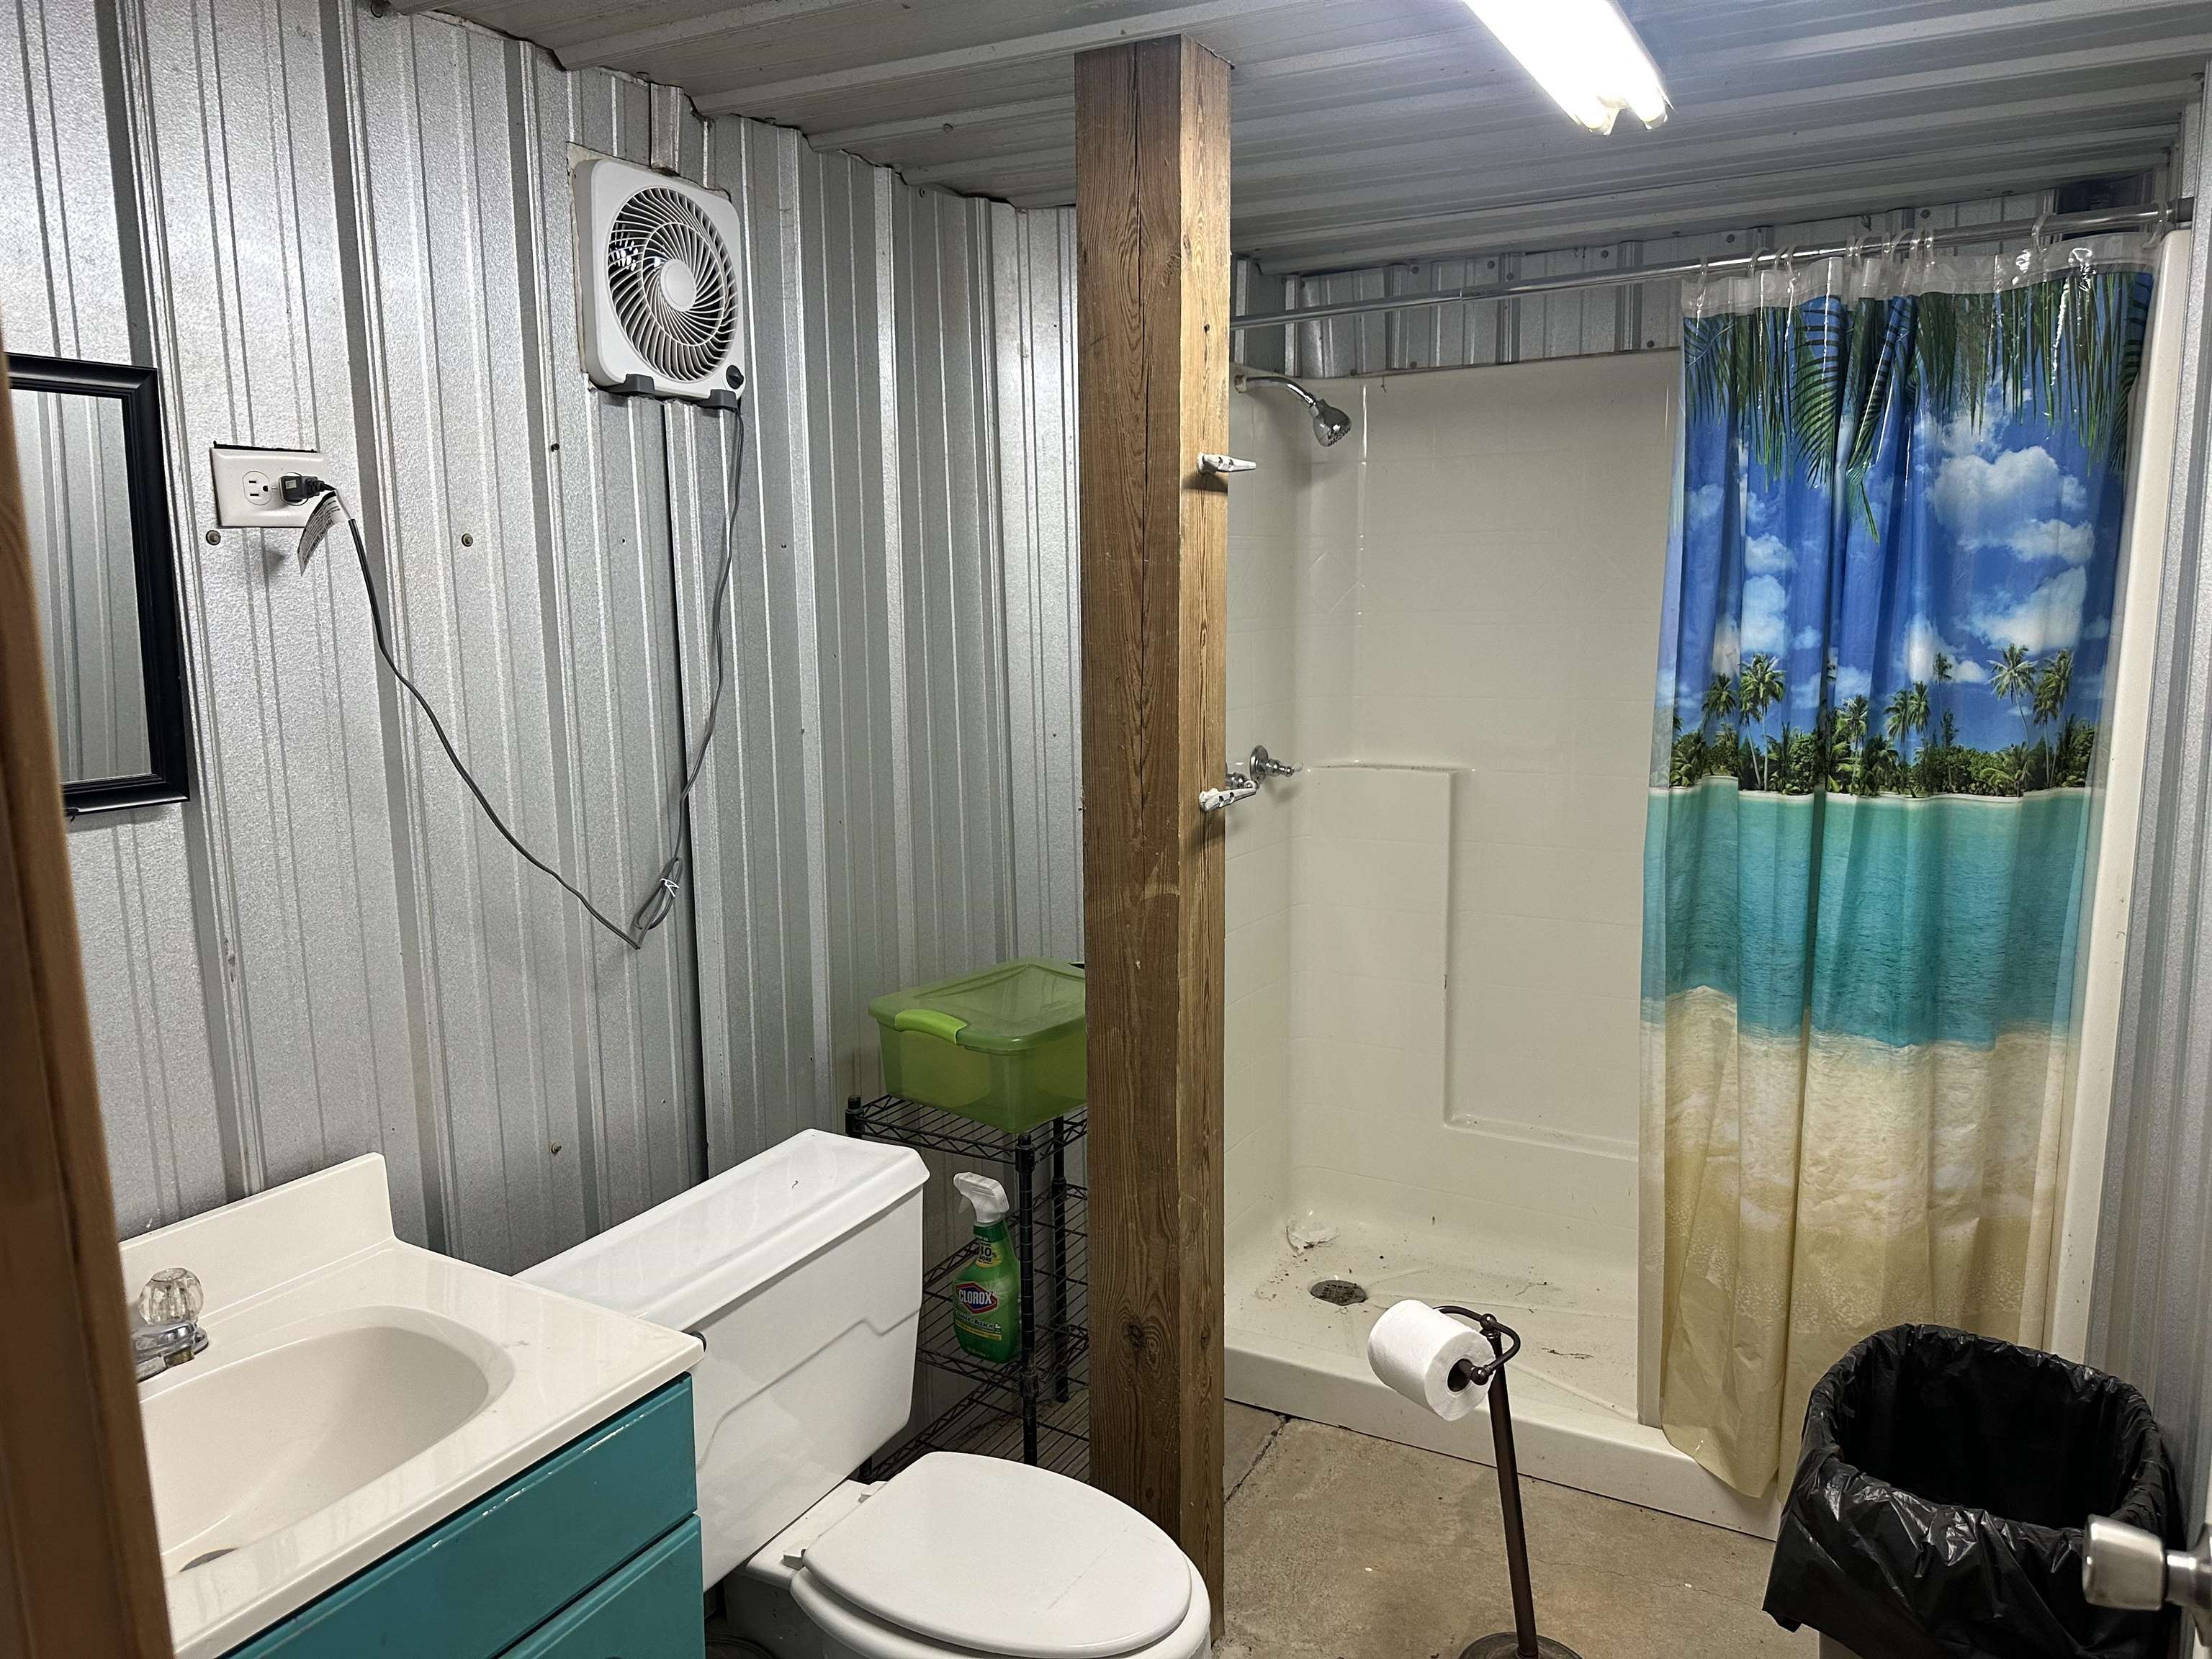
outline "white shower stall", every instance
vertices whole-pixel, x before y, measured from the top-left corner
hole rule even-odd
[[[1771,1533],[1776,1503],[1743,1498],[1674,1447],[1656,1425],[1656,1342],[1639,1333],[1639,1009],[1644,830],[1676,429],[1680,354],[1662,349],[1303,383],[1353,416],[1350,435],[1324,448],[1295,397],[1261,381],[1231,399],[1232,451],[1258,463],[1231,491],[1228,752],[1236,768],[1257,744],[1299,768],[1229,813],[1226,975],[1227,1385],[1232,1400],[1487,1462],[1487,1418],[1443,1423],[1387,1390],[1369,1373],[1364,1343],[1376,1315],[1401,1297],[1495,1310],[1527,1343],[1511,1373],[1522,1468],[1530,1474],[1752,1533]],[[2117,1006],[2179,356],[2175,330],[2154,328],[2150,347],[2106,764],[2105,817],[2077,1015],[2078,1088],[2054,1279],[2051,1346],[2080,1352]],[[1358,1286],[1364,1300],[1324,1300],[1328,1280]]]

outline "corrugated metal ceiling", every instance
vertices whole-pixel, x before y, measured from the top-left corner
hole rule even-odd
[[[1666,128],[1592,139],[1562,118],[1458,0],[464,0],[448,8],[551,47],[567,65],[615,65],[684,87],[707,113],[736,112],[796,125],[817,144],[896,167],[908,180],[1042,205],[1070,202],[1074,181],[1071,54],[1111,40],[1179,31],[1194,34],[1234,64],[1235,247],[1278,269],[1313,269],[1435,252],[1539,246],[1949,200],[2158,165],[2212,47],[2209,0],[1626,0],[1678,106]]]

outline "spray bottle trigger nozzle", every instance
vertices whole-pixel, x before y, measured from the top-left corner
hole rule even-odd
[[[978,1226],[985,1226],[1003,1219],[1007,1214],[1010,1206],[1004,1187],[997,1181],[989,1177],[968,1172],[960,1172],[952,1177],[955,1188],[974,1210]]]

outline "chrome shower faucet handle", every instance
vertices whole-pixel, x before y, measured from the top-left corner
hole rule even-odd
[[[1231,771],[1225,776],[1223,786],[1201,790],[1198,803],[1201,813],[1213,814],[1258,793],[1259,785],[1251,776]]]

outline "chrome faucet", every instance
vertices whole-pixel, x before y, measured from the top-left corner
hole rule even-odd
[[[1262,781],[1270,777],[1291,777],[1299,771],[1298,767],[1272,757],[1264,745],[1255,745],[1245,770],[1227,772],[1221,786],[1200,791],[1198,804],[1202,813],[1216,813],[1259,793]]]
[[[1201,812],[1210,814],[1220,811],[1257,793],[1260,785],[1247,774],[1231,771],[1227,773],[1221,786],[1201,790],[1198,803]]]
[[[137,1295],[131,1345],[137,1380],[145,1382],[205,1351],[210,1338],[198,1321],[205,1299],[200,1280],[187,1268],[173,1267],[155,1273]]]

